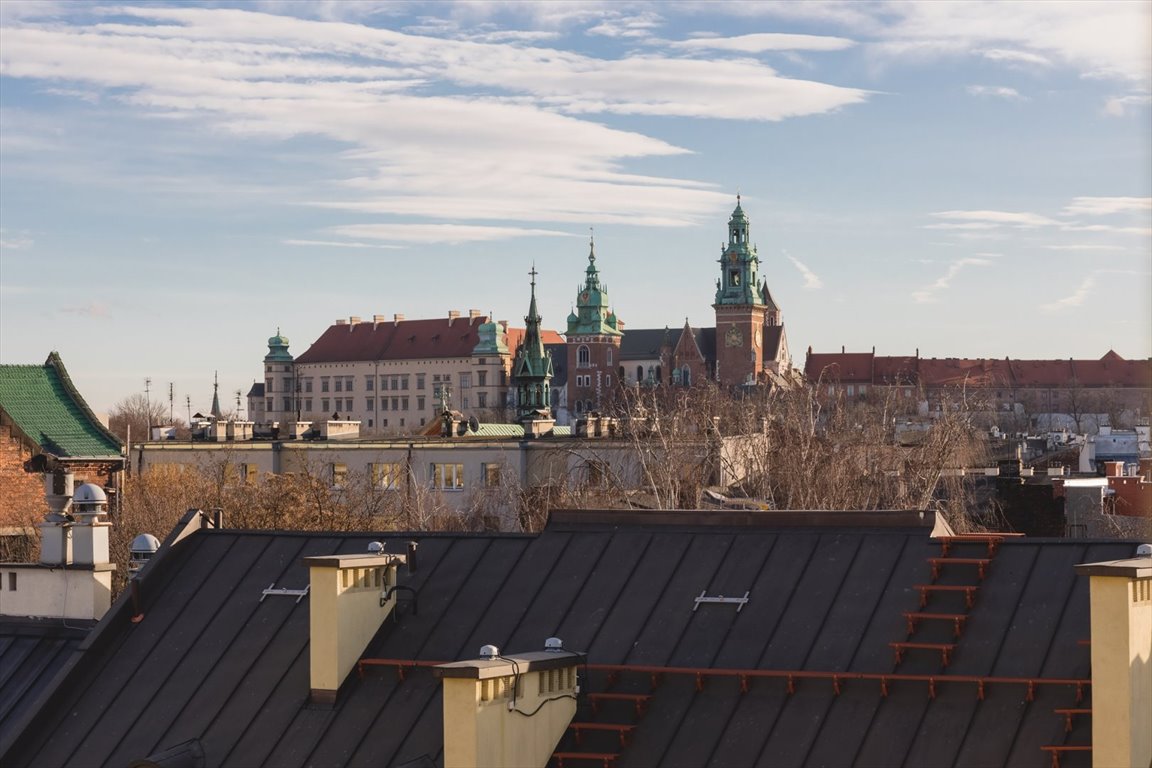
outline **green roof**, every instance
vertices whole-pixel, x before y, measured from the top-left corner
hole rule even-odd
[[[57,353],[53,351],[43,365],[0,365],[0,411],[24,436],[38,444],[42,451],[58,458],[93,458],[108,459],[121,457],[121,441],[100,423],[73,385]]]

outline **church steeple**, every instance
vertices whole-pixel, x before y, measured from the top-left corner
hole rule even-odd
[[[621,331],[615,314],[611,311],[607,288],[601,284],[596,262],[594,239],[590,237],[588,261],[584,283],[577,289],[576,309],[568,317],[567,336],[586,335],[620,335]]]
[[[750,230],[749,221],[742,208],[739,195],[737,195],[737,204],[730,217],[728,224],[729,239],[727,244],[722,245],[722,254],[719,260],[721,267],[721,276],[717,283],[715,305],[760,306],[764,304],[757,273],[759,262],[756,248],[750,244]]]
[[[223,420],[222,411],[219,398],[218,387],[218,371],[214,375],[214,390],[211,410],[211,414],[214,419],[218,421]]]
[[[553,366],[550,353],[545,349],[540,332],[541,321],[535,295],[535,278],[537,274],[534,266],[531,271],[531,297],[529,311],[525,318],[526,328],[524,338],[517,350],[512,369],[512,380],[517,389],[517,418],[524,426],[527,435],[530,422],[551,421],[550,384],[553,374]]]

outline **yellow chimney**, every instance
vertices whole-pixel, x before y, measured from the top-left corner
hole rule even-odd
[[[1152,762],[1152,615],[1152,555],[1123,560],[1077,565],[1076,572],[1090,577],[1091,613],[1092,718],[1093,765],[1098,767],[1127,766],[1149,766]]]
[[[564,651],[556,639],[548,641],[549,650],[502,657],[494,646],[485,646],[481,651],[482,658],[438,666],[433,671],[443,682],[444,768],[486,768],[493,765],[511,768],[544,768],[577,711],[577,667],[585,661],[585,654]]]
[[[310,676],[311,699],[314,704],[334,705],[339,688],[384,620],[395,607],[398,597],[392,588],[396,586],[398,565],[406,561],[405,555],[374,553],[308,557],[302,559],[310,573]]]

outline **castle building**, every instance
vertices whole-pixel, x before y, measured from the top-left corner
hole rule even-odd
[[[590,247],[584,283],[578,289],[575,310],[567,317],[567,366],[569,374],[567,385],[567,404],[569,413],[578,418],[588,412],[606,410],[613,404],[616,388],[621,383],[620,366],[620,350],[624,326],[611,309],[606,286],[602,285],[596,265],[594,242],[590,240]]]

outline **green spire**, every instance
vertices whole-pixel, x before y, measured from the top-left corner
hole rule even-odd
[[[569,315],[567,335],[571,336],[584,335],[622,335],[618,329],[616,317],[610,310],[610,303],[606,287],[601,284],[595,261],[594,238],[590,238],[589,262],[584,284],[578,287],[576,307],[574,313]]]
[[[731,215],[728,223],[729,237],[728,243],[722,246],[722,254],[719,260],[721,267],[721,277],[717,282],[716,305],[761,305],[765,303],[760,288],[757,273],[759,263],[756,248],[750,245],[750,230],[749,221],[741,206],[739,193],[736,206]]]
[[[545,349],[540,333],[541,318],[538,311],[535,293],[535,278],[537,274],[534,265],[531,271],[531,300],[528,314],[525,318],[526,328],[523,340],[516,352],[516,356],[512,369],[512,380],[517,389],[518,420],[550,417],[550,382],[553,375],[553,366],[550,353]]]

